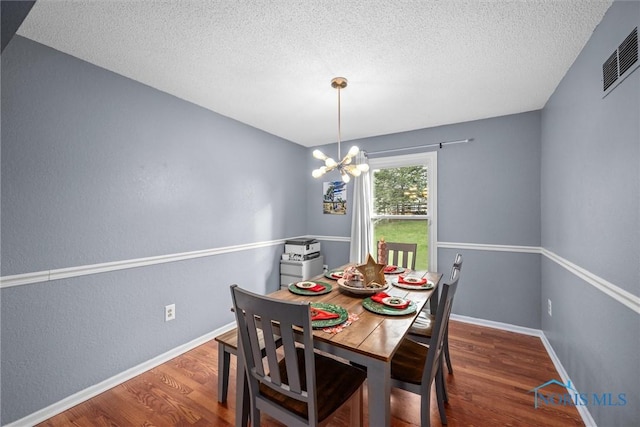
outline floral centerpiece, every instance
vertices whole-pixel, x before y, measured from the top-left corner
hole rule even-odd
[[[376,264],[369,253],[366,264],[354,265],[350,265],[344,268],[342,274],[342,278],[338,279],[338,285],[341,290],[358,295],[369,296],[373,295],[389,287],[389,285],[386,281],[383,271],[384,265]]]
[[[363,276],[362,275],[357,269],[358,268],[354,265],[355,266],[350,266],[344,269],[343,274],[343,279],[348,282],[357,282],[362,281]]]

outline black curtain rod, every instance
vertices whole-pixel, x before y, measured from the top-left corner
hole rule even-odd
[[[473,138],[469,138],[462,140],[448,141],[412,147],[393,149],[372,152],[364,151],[364,155],[367,157],[370,155],[384,154],[388,153],[404,151],[412,150],[416,150],[424,148],[436,147],[441,148],[445,145],[453,144],[466,143],[473,141]]]

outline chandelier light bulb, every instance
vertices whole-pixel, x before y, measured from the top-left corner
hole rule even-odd
[[[324,153],[317,149],[313,151],[313,157],[320,160],[326,160],[327,158],[327,157]]]
[[[343,182],[347,183],[350,182],[350,178],[348,174],[346,172],[342,172],[342,178]]]
[[[348,154],[348,156],[353,157],[357,155],[359,151],[359,148],[356,146],[352,146],[349,151]]]
[[[357,167],[361,172],[368,172],[370,168],[369,169],[369,164],[365,163],[361,164],[358,164]]]
[[[320,169],[316,169],[312,171],[312,175],[314,178],[318,178],[324,174],[324,172]]]

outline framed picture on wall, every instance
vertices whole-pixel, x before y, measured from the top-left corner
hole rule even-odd
[[[323,182],[323,214],[346,215],[347,194],[346,193],[346,183],[339,181],[335,181],[331,182]]]

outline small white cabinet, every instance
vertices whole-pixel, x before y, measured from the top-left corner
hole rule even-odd
[[[291,283],[310,279],[323,273],[323,257],[321,254],[319,257],[309,260],[304,261],[282,260],[280,262],[280,268],[281,288],[285,288]]]

